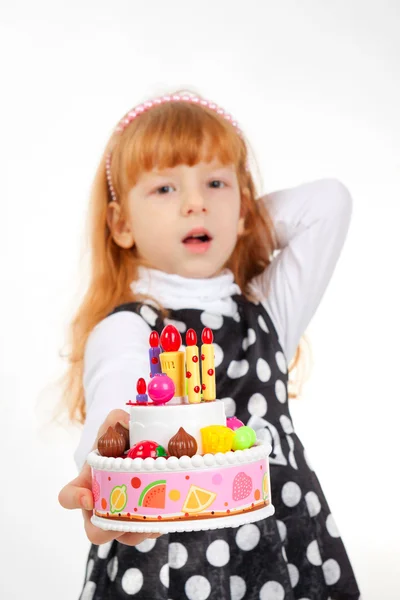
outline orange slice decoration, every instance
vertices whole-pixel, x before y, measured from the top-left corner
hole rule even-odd
[[[210,506],[214,501],[217,496],[217,494],[208,490],[198,487],[194,485],[191,485],[184,504],[182,508],[182,512],[189,513],[198,513],[204,510]]]

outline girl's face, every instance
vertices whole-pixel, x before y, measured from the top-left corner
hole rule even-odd
[[[240,191],[236,173],[233,165],[224,166],[214,160],[212,163],[198,163],[192,167],[181,165],[160,172],[155,169],[142,175],[137,183],[130,191],[128,197],[128,213],[125,231],[130,233],[132,242],[136,247],[138,254],[153,268],[186,277],[199,278],[207,278],[218,274],[223,268],[233,252],[237,239],[243,228]]]

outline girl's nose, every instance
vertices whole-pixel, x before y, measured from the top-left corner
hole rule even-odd
[[[204,199],[201,194],[197,193],[189,193],[186,197],[182,202],[182,213],[184,217],[191,214],[198,214],[203,212],[207,212]]]

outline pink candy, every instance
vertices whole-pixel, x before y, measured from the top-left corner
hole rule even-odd
[[[150,397],[154,404],[164,404],[173,398],[175,391],[175,386],[173,381],[170,377],[165,374],[161,373],[162,374],[156,373],[148,385],[148,396]]]
[[[244,423],[234,416],[230,417],[227,417],[227,421],[226,426],[232,430],[234,431],[243,426],[244,426]]]

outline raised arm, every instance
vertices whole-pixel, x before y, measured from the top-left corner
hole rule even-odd
[[[255,279],[252,286],[268,311],[275,326],[288,362],[292,359],[301,338],[317,308],[331,278],[345,241],[352,213],[352,198],[347,188],[337,179],[322,179],[292,188],[274,192],[263,197],[274,223],[280,250],[264,273]]]

